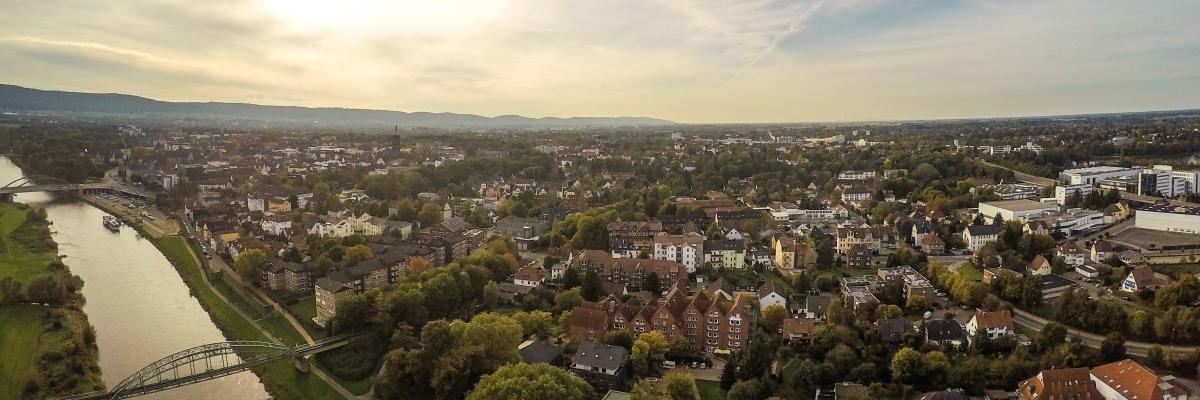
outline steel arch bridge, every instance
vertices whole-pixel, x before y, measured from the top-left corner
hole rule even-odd
[[[255,367],[287,359],[301,359],[306,356],[346,345],[358,335],[343,335],[294,347],[288,347],[276,343],[257,341],[235,341],[207,344],[180,351],[149,364],[120,382],[111,389],[78,394],[59,398],[61,400],[80,400],[123,399],[158,392],[218,378],[249,370]]]

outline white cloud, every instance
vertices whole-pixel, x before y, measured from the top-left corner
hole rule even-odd
[[[10,83],[46,88],[124,92],[172,100],[252,101],[288,104],[529,115],[645,115],[685,121],[780,121],[980,116],[1128,110],[1161,107],[1197,107],[1196,90],[1163,90],[1200,85],[1200,28],[1186,20],[1200,8],[1188,3],[1072,2],[1067,1],[931,3],[866,0],[857,1],[687,0],[572,2],[549,0],[410,1],[232,0],[209,2],[137,0],[112,4],[80,4],[63,0],[0,2],[0,74]]]

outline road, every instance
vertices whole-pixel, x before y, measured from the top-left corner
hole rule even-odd
[[[1098,231],[1081,236],[1073,239],[1081,243],[1087,243],[1097,239],[1106,232],[1113,234],[1110,236],[1115,236],[1133,226],[1134,222],[1134,218],[1129,218],[1127,219],[1112,225]]]
[[[327,384],[347,400],[361,400],[373,398],[370,392],[363,396],[355,395],[344,387],[335,379],[314,364],[309,367],[316,376]],[[219,298],[232,308],[258,330],[274,342],[283,343],[280,339],[273,335],[256,321],[223,296],[221,292],[214,287],[208,279],[208,273],[202,274],[204,282],[213,292]],[[272,305],[276,311],[285,317],[297,332],[301,334],[308,344],[315,342],[308,333],[296,319],[280,305],[260,290],[257,294]],[[213,258],[197,265],[207,265],[210,271],[221,271],[225,277],[230,277],[235,280],[240,287],[247,287],[241,282],[241,277],[220,258]],[[194,233],[191,229],[191,223],[185,219],[182,225],[189,241],[194,243],[194,239],[190,239]],[[194,246],[188,246],[189,252],[198,260],[205,260],[195,253]]]
[[[991,163],[980,158],[981,163],[988,166],[1004,169],[1013,172],[1016,179],[1023,182],[1043,187],[1055,186],[1058,182],[1054,179],[1031,175],[996,164]]]
[[[1012,171],[1017,180],[1043,187],[1047,187],[1056,185],[1057,181],[1053,179],[1032,175],[1013,170],[1009,168],[980,159],[980,162],[985,165]],[[1168,201],[1170,205],[1193,207],[1200,208],[1200,204],[1160,197],[1140,195],[1125,192],[1120,193],[1122,199],[1132,201],[1146,203],[1155,203],[1161,201]]]
[[[1027,327],[1039,332],[1049,321],[1031,313],[1014,307],[1013,310],[1013,318],[1015,323]],[[1080,338],[1083,344],[1089,347],[1099,349],[1101,344],[1104,340],[1104,336],[1070,327],[1067,327],[1068,334]],[[1130,355],[1142,357],[1147,356],[1149,349],[1157,344],[1144,342],[1130,341],[1125,341],[1126,352]],[[1200,348],[1195,346],[1176,346],[1160,345],[1165,351],[1168,347],[1177,354],[1191,354]]]

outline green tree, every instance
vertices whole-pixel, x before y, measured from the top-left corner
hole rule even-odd
[[[498,286],[495,281],[489,280],[484,286],[482,294],[482,304],[485,309],[490,310],[494,309],[498,302],[500,293]]]
[[[570,311],[582,303],[583,299],[579,288],[574,288],[568,290],[562,291],[556,294],[554,300],[556,312]]]
[[[461,342],[463,346],[479,346],[483,351],[483,369],[488,370],[495,370],[498,366],[519,361],[518,345],[523,341],[523,329],[520,323],[510,317],[493,313],[481,313],[472,318],[470,322],[462,325]]]
[[[667,398],[667,394],[665,392],[657,383],[652,381],[649,379],[641,379],[635,383],[630,393],[630,400],[663,400]]]
[[[656,298],[660,296],[663,290],[660,278],[657,273],[651,271],[645,278],[644,287],[643,289],[648,291]]]
[[[731,387],[726,396],[726,400],[761,400],[766,397],[764,395],[765,388],[759,379],[750,379],[737,382]]]
[[[536,310],[529,312],[519,312],[510,316],[521,325],[524,338],[532,337],[538,339],[546,339],[551,336],[557,324],[557,322],[553,314],[545,311]]]
[[[420,227],[425,228],[435,225],[441,222],[442,214],[442,208],[433,203],[426,203],[422,205],[417,217]]]
[[[336,307],[336,315],[333,321],[333,329],[335,333],[341,333],[358,331],[366,327],[373,319],[377,314],[374,298],[368,293],[353,294],[338,300]]]
[[[259,282],[260,268],[267,263],[267,256],[262,250],[256,249],[249,249],[239,253],[235,263],[235,269],[244,279],[250,282]]]
[[[628,350],[632,349],[634,341],[633,337],[628,331],[621,330],[606,332],[603,343],[614,346],[622,347]]]
[[[360,262],[369,260],[374,257],[372,250],[364,244],[358,244],[346,249],[345,255],[343,257],[343,266],[350,267],[356,265]]]
[[[42,303],[54,305],[62,305],[66,303],[68,293],[65,286],[60,279],[53,275],[46,274],[36,276],[30,280],[25,289],[25,297],[27,301],[35,303]]]
[[[678,371],[667,374],[659,383],[659,386],[663,388],[668,399],[673,400],[700,400],[700,395],[693,376],[685,372]]]
[[[519,363],[502,366],[493,373],[483,377],[471,392],[467,399],[472,400],[588,400],[596,397],[593,388],[580,378],[562,369],[546,364],[529,364]]]
[[[1124,337],[1118,332],[1115,331],[1108,334],[1102,342],[1100,349],[1100,357],[1103,362],[1112,362],[1122,360],[1127,357]]]
[[[651,331],[638,336],[634,342],[631,352],[631,360],[634,372],[640,376],[647,376],[657,371],[658,366],[665,360],[665,356],[669,348],[669,344],[664,335],[657,331]]]
[[[920,353],[910,348],[906,347],[896,352],[891,361],[891,367],[893,379],[899,383],[910,384],[919,383],[925,372],[925,359]]]
[[[1067,330],[1065,326],[1054,322],[1050,322],[1043,327],[1041,331],[1039,331],[1034,340],[1035,344],[1040,351],[1046,351],[1057,346],[1065,341],[1067,334]]]
[[[395,217],[400,220],[410,222],[417,222],[417,210],[414,203],[411,199],[403,199],[397,204]]]
[[[577,268],[570,268],[570,267],[565,270],[562,281],[562,286],[564,290],[569,290],[578,287],[582,284],[582,278]]]
[[[12,277],[6,276],[4,277],[0,277],[0,306],[7,306],[16,304],[25,301],[23,286],[21,282]]]
[[[737,364],[734,359],[729,360],[723,368],[719,378],[720,386],[722,390],[728,390],[737,382]]]
[[[788,311],[783,307],[777,304],[771,304],[762,310],[759,322],[761,327],[766,331],[773,334],[781,327],[782,321],[788,317]]]
[[[584,275],[583,281],[581,285],[581,295],[585,301],[598,301],[603,294],[602,286],[599,275],[593,270],[588,270]]]

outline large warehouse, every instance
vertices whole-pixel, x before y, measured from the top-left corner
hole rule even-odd
[[[1137,209],[1135,216],[1135,227],[1156,230],[1181,233],[1196,234],[1200,235],[1200,208],[1170,205],[1165,203],[1150,205]]]
[[[1059,206],[1052,203],[1045,203],[1029,200],[1007,200],[1009,201],[981,202],[979,205],[979,211],[988,223],[992,223],[998,213],[1004,221],[1012,221],[1020,219],[1042,216],[1051,213],[1059,212]]]

